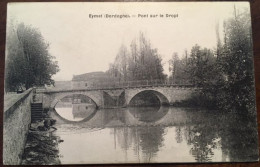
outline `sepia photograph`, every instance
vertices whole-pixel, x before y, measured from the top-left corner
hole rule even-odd
[[[3,132],[3,165],[113,164],[170,163],[208,163],[231,162],[259,162],[256,100],[250,3],[245,2],[50,2],[14,2],[7,5],[4,91]]]

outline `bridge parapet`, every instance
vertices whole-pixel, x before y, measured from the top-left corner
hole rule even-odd
[[[71,90],[78,89],[89,89],[93,90],[94,89],[116,89],[121,88],[119,89],[127,88],[144,87],[144,86],[148,87],[159,86],[165,86],[184,87],[192,87],[194,84],[192,82],[185,80],[171,81],[173,80],[136,80],[132,81],[122,81],[104,82],[98,82],[82,84],[78,84],[72,85]],[[56,87],[52,88],[49,87],[47,90],[62,90],[64,89],[54,88]]]
[[[89,85],[93,88],[123,88],[134,87],[151,86],[190,86],[194,85],[189,81],[185,80],[171,81],[173,80],[136,80],[132,81],[126,81],[110,82],[94,83],[93,85]]]
[[[194,87],[194,85],[188,84],[181,84],[183,85],[177,84],[158,84],[156,85],[129,85],[125,86],[121,85],[115,85],[97,86],[81,88],[66,89],[50,88],[43,90],[37,91],[37,93],[43,93],[48,94],[64,92],[73,92],[84,91],[88,91],[111,90],[118,90],[127,89],[131,89],[148,88],[146,89],[153,88],[162,87],[182,89],[201,89],[197,87]]]

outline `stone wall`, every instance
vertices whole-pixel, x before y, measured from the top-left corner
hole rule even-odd
[[[19,165],[21,162],[21,160],[23,152],[27,137],[28,130],[31,122],[31,111],[30,104],[33,96],[33,92],[32,89],[28,90],[22,94],[20,94],[18,99],[8,106],[6,106],[4,110],[3,131],[3,164],[6,165]]]

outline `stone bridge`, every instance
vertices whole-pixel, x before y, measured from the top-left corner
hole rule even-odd
[[[96,104],[97,108],[112,108],[107,106],[106,97],[113,99],[121,100],[121,104],[117,105],[117,107],[125,107],[129,105],[131,101],[136,95],[141,94],[148,91],[153,94],[157,96],[161,103],[161,105],[172,105],[177,102],[180,102],[187,99],[191,97],[191,94],[200,89],[190,87],[170,86],[151,86],[147,87],[127,88],[98,89],[84,89],[62,90],[48,90],[37,93],[41,94],[44,108],[55,108],[55,105],[63,98],[70,95],[84,95],[90,98]]]

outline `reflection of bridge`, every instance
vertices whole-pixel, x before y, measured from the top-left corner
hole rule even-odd
[[[190,94],[198,89],[192,87],[192,85],[185,84],[179,85],[174,84],[162,83],[156,82],[158,83],[150,86],[148,82],[143,84],[132,86],[123,86],[123,85],[115,87],[90,88],[81,89],[61,90],[45,90],[38,93],[43,93],[43,104],[44,108],[54,108],[57,103],[63,98],[67,96],[75,94],[79,94],[84,95],[90,98],[94,101],[98,108],[107,108],[107,98],[115,99],[113,100],[118,101],[120,100],[120,103],[117,102],[115,107],[124,107],[129,105],[131,101],[136,95],[141,94],[145,92],[149,92],[157,96],[160,101],[162,105],[171,105],[177,102],[188,99],[192,95]]]
[[[96,110],[92,112],[93,113],[81,121],[77,121],[73,122],[74,121],[67,120],[61,116],[56,112],[51,112],[51,116],[56,120],[58,124],[73,124],[76,126],[92,128],[115,127],[123,127],[128,126],[126,127],[139,126],[169,126],[193,124],[199,120],[193,118],[199,114],[200,121],[202,121],[205,116],[202,112],[189,112],[189,109],[183,108],[179,108],[162,106],[156,109],[152,108],[147,108],[145,112],[141,112],[142,108],[137,107],[131,108],[106,109]],[[144,113],[148,113],[145,116]]]

